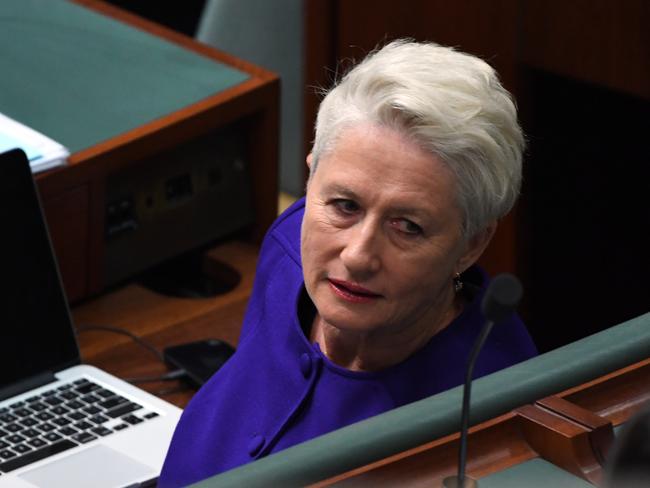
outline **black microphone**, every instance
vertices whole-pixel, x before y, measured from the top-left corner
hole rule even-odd
[[[514,311],[522,297],[523,291],[521,284],[517,278],[510,274],[504,273],[495,277],[489,285],[481,304],[481,309],[486,321],[475,342],[470,354],[466,372],[463,394],[463,401],[461,419],[461,430],[459,452],[458,473],[456,477],[452,476],[444,479],[444,486],[448,488],[465,488],[465,475],[467,444],[467,433],[468,429],[472,378],[476,360],[494,324],[508,318]],[[472,486],[476,486],[472,479]]]

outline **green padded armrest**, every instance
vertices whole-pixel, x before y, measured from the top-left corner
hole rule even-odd
[[[268,457],[210,478],[194,485],[200,487],[304,486],[373,462],[453,433],[459,430],[462,395],[462,386],[359,422],[284,450]],[[475,381],[472,388],[472,408],[471,423],[476,424],[508,412],[515,408],[588,381],[644,359],[650,356],[650,313],[644,315]]]
[[[74,153],[176,111],[235,85],[249,78],[247,74],[183,48],[170,42],[67,1],[19,0],[1,0],[0,8],[0,111],[61,143]]]

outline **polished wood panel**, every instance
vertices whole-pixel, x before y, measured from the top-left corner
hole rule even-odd
[[[645,407],[650,404],[650,358],[641,362],[616,371],[610,374],[558,394],[557,396],[597,415],[611,421],[614,426],[620,425]]]
[[[59,268],[69,300],[77,300],[85,295],[87,288],[87,270],[89,258],[90,221],[89,216],[91,212],[89,190],[88,185],[82,185],[48,199],[42,202],[46,219],[54,249],[57,256]]]
[[[537,405],[547,410],[570,420],[589,429],[592,433],[590,437],[594,454],[600,464],[604,464],[608,453],[614,442],[614,433],[611,421],[564,399],[557,396],[551,396],[536,402]]]
[[[550,411],[534,405],[527,405],[515,410],[529,421],[521,423],[523,435],[536,452],[538,456],[571,473],[595,484],[599,484],[603,477],[603,469],[600,458],[592,449],[592,429]]]
[[[645,0],[629,0],[614,2],[607,0],[575,0],[570,2],[541,0],[528,0],[522,3],[522,61],[530,66],[565,76],[601,85],[650,100],[650,31],[647,26],[650,21],[650,3]]]

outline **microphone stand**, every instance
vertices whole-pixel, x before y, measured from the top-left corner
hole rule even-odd
[[[473,345],[468,362],[464,384],[459,445],[458,470],[457,475],[448,477],[443,480],[443,484],[446,488],[472,488],[477,486],[477,482],[471,479],[467,480],[465,475],[466,465],[471,389],[474,367],[479,354],[485,343],[495,323],[501,321],[513,312],[521,298],[522,292],[521,284],[514,275],[502,274],[495,278],[489,286],[483,299],[481,306],[486,321]],[[466,487],[466,480],[471,482]]]
[[[469,418],[470,403],[471,395],[471,387],[474,367],[479,354],[486,340],[494,325],[494,321],[491,320],[486,322],[473,346],[469,359],[466,374],[463,393],[463,402],[462,406],[460,440],[458,470],[457,478],[459,488],[465,488],[465,475]]]

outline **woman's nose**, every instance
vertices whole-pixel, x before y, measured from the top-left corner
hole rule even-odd
[[[352,276],[358,279],[361,279],[377,272],[381,267],[379,235],[378,231],[371,225],[364,225],[360,223],[350,229],[344,246],[340,255],[342,261]]]

